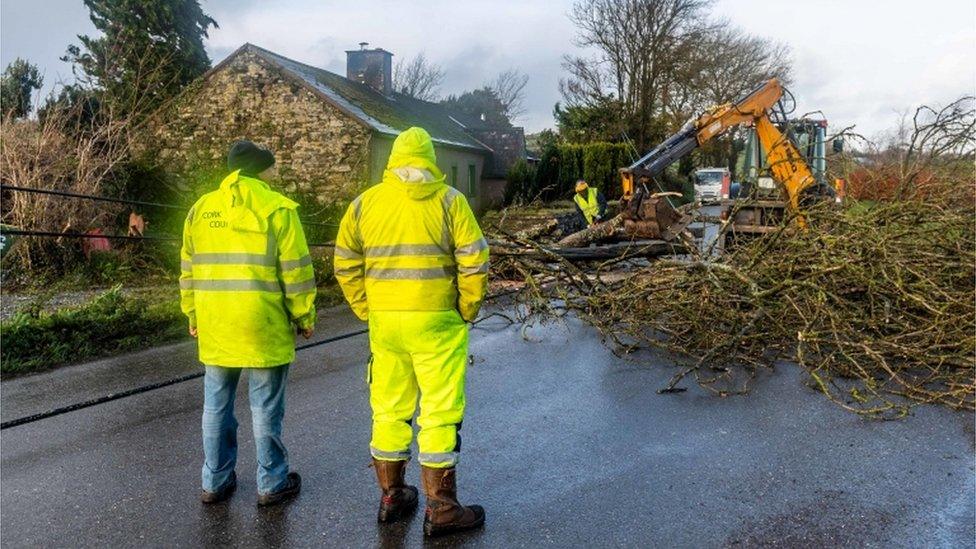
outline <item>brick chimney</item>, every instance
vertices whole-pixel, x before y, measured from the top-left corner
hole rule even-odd
[[[347,50],[347,78],[367,85],[385,96],[392,95],[392,58],[393,54],[380,48],[372,49],[367,48],[368,42],[360,42],[360,50]]]

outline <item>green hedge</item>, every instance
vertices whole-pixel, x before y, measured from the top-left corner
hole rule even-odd
[[[99,356],[145,348],[163,342],[178,339],[186,335],[186,321],[175,300],[151,305],[141,299],[125,296],[117,286],[80,308],[62,310],[52,313],[19,313],[0,324],[2,343],[0,350],[0,372],[5,375],[30,372]]]
[[[599,188],[608,199],[619,198],[621,190],[619,169],[628,166],[632,161],[630,149],[626,144],[603,142],[583,144],[561,144],[547,146],[542,152],[539,163],[534,170],[518,163],[509,171],[507,195],[508,203],[517,202],[525,203],[537,198],[547,201],[571,197],[575,183],[579,179],[585,179],[590,185]]]

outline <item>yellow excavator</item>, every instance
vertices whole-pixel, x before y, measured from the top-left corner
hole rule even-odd
[[[801,196],[833,196],[833,189],[825,183],[824,146],[825,122],[816,133],[817,145],[810,147],[807,155],[802,154],[795,143],[776,126],[770,115],[785,93],[780,81],[772,78],[738,101],[712,107],[699,117],[690,121],[677,132],[630,166],[620,170],[622,182],[622,218],[625,232],[632,237],[669,239],[684,216],[676,211],[666,196],[673,193],[654,192],[653,180],[670,165],[712,139],[739,125],[752,125],[761,154],[753,157],[765,156],[762,169],[780,186],[779,197],[755,203],[762,210],[772,212],[768,215],[756,210],[747,215],[741,225],[743,232],[749,232],[749,227],[755,227],[754,233],[767,232],[767,226],[780,219],[785,208],[796,211],[800,208]],[[817,167],[812,171],[808,160]]]

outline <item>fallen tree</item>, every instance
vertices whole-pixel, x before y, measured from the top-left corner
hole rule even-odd
[[[869,152],[874,161],[868,166],[848,159],[854,170],[884,174],[898,191],[881,202],[851,200],[842,207],[820,202],[801,212],[803,223],[793,219],[753,240],[737,239],[734,247],[718,257],[689,244],[686,232],[678,233],[672,245],[681,249],[646,255],[636,262],[631,251],[612,257],[573,257],[572,252],[501,234],[512,253],[495,252],[494,277],[520,281],[521,289],[516,298],[520,320],[532,322],[574,314],[596,327],[619,355],[650,346],[672,352],[683,367],[660,392],[683,391],[682,382],[690,377],[707,389],[721,396],[745,393],[756,374],[784,360],[800,365],[808,375],[810,385],[847,410],[871,417],[887,419],[905,416],[917,403],[932,403],[959,410],[976,411],[976,180],[971,172],[976,153],[974,98],[965,97],[941,109],[918,108],[908,131],[900,132],[888,143]],[[618,226],[609,223],[566,238],[560,243],[581,246],[617,235]]]
[[[684,377],[692,375],[701,385],[721,395],[747,392],[750,378],[782,359],[797,363],[808,372],[811,385],[845,408],[866,415],[887,418],[902,416],[916,403],[937,403],[957,409],[974,410],[976,330],[973,283],[976,278],[976,224],[969,204],[956,206],[909,201],[845,210],[823,209],[807,212],[809,230],[787,224],[777,232],[741,246],[715,261],[702,258],[658,260],[610,283],[605,275],[622,263],[615,261],[584,268],[541,255],[525,256],[513,270],[527,282],[519,298],[523,318],[538,316],[546,318],[572,311],[599,329],[621,354],[646,346],[668,349],[692,360],[663,391],[675,391]]]

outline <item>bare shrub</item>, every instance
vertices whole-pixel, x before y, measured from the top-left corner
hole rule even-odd
[[[9,115],[0,121],[0,180],[4,185],[62,191],[100,196],[106,183],[128,158],[129,142],[126,120],[103,114],[98,122],[78,128],[80,118],[69,110],[53,110],[41,120],[16,120]],[[83,233],[95,228],[106,228],[123,211],[124,207],[98,202],[25,192],[8,192],[3,195],[2,222],[24,230],[75,233]],[[41,267],[62,270],[68,259],[78,253],[80,246],[77,238],[23,238],[4,259],[29,270]]]
[[[877,143],[868,143],[858,162],[849,164],[844,176],[849,182],[849,195],[857,199],[881,201],[911,199],[945,202],[949,201],[962,205],[972,205],[976,195],[976,179],[973,171],[976,158],[976,114],[973,96],[964,96],[940,108],[925,106],[918,107],[911,116],[904,116],[899,126]]]

